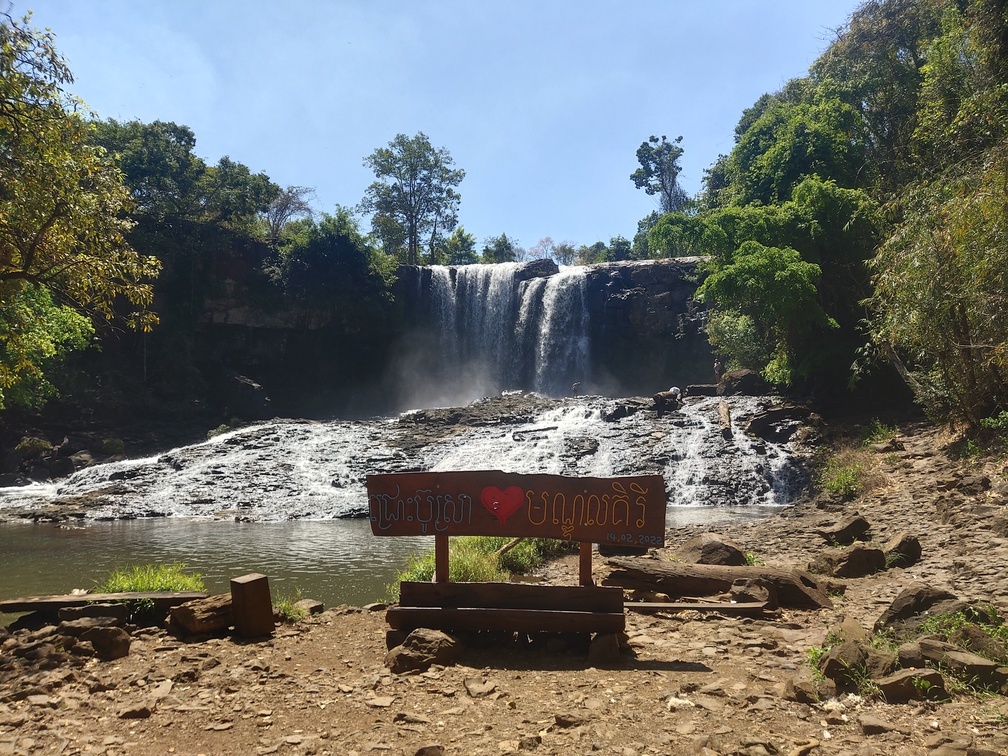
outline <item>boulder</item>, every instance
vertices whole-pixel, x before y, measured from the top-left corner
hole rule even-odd
[[[830,648],[819,660],[818,668],[824,677],[834,681],[839,689],[857,687],[857,675],[866,668],[869,646],[859,641],[847,640]]]
[[[922,548],[919,539],[915,536],[904,532],[896,535],[889,539],[883,547],[886,563],[890,567],[908,567],[918,562],[921,558]]]
[[[94,627],[86,631],[80,636],[82,641],[90,643],[93,647],[97,656],[104,661],[111,661],[128,655],[131,643],[130,635],[120,627]]]
[[[185,634],[204,634],[217,632],[228,629],[233,624],[231,594],[218,594],[207,598],[190,601],[171,609],[170,618],[171,627]]]
[[[922,638],[918,641],[923,657],[934,665],[951,671],[968,680],[975,680],[981,685],[999,690],[1008,683],[1008,670],[997,662],[964,650],[950,643],[932,638]]]
[[[788,404],[773,408],[752,416],[747,424],[746,433],[774,443],[786,443],[803,424],[808,421],[811,414],[810,408],[804,406]]]
[[[888,703],[893,704],[904,703],[914,700],[922,699],[931,700],[943,700],[949,697],[945,687],[944,679],[938,671],[930,669],[912,669],[900,669],[890,674],[873,680],[880,692],[881,697]]]
[[[679,554],[686,562],[698,564],[730,565],[737,566],[746,564],[745,553],[738,544],[715,533],[703,533],[686,541],[679,550]]]
[[[417,628],[409,633],[401,645],[389,650],[385,658],[385,664],[394,673],[399,674],[424,671],[434,664],[446,665],[452,663],[457,656],[459,649],[455,639],[441,631],[424,628]]]
[[[1005,643],[986,632],[976,625],[966,624],[959,628],[949,635],[949,642],[961,648],[1003,664],[1008,662],[1008,648]]]
[[[957,611],[965,608],[966,604],[949,591],[944,589],[919,583],[914,583],[904,589],[875,622],[874,631],[878,632],[890,628],[903,629],[911,631],[920,625],[925,613],[932,616],[938,614]]]
[[[743,395],[750,396],[764,396],[771,393],[769,384],[758,374],[752,371],[744,369],[726,372],[722,377],[718,389],[718,395],[723,396]]]
[[[840,545],[848,545],[864,538],[870,529],[870,523],[857,512],[825,528],[818,529],[816,533],[829,543]]]
[[[842,550],[834,549],[827,550],[819,554],[809,566],[809,571],[830,575],[834,577],[847,577],[851,578],[862,577],[884,570],[886,566],[885,555],[881,549],[858,543]]]

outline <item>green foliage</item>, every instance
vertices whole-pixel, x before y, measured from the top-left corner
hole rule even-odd
[[[431,261],[448,265],[463,265],[476,263],[479,259],[475,249],[476,241],[475,236],[467,232],[458,224],[450,235],[439,243],[436,250],[436,260]]]
[[[486,263],[494,263],[513,262],[518,259],[519,255],[520,249],[516,241],[510,238],[503,232],[500,236],[489,238],[485,241],[481,257],[481,262]]]
[[[817,300],[816,282],[820,274],[819,266],[803,261],[797,250],[766,247],[755,241],[747,241],[738,248],[731,261],[710,274],[698,289],[697,296],[725,310],[731,310],[749,317],[757,343],[770,358],[763,371],[765,378],[779,384],[786,385],[798,378],[807,376],[811,369],[808,359],[812,338],[820,338],[824,332],[836,328],[838,324],[824,312]],[[714,349],[737,362],[740,356],[728,352],[720,343]]]
[[[640,167],[633,172],[630,177],[636,187],[644,189],[647,195],[658,195],[660,211],[664,213],[679,212],[689,209],[690,199],[678,182],[678,176],[681,170],[678,162],[684,151],[679,145],[684,137],[680,136],[670,143],[664,135],[660,138],[653,135],[640,145],[636,154]]]
[[[863,452],[859,452],[855,450],[843,450],[827,458],[819,474],[820,485],[823,489],[833,494],[849,499],[854,497],[861,493],[865,485],[865,478],[869,468],[869,463]]]
[[[41,438],[30,436],[22,439],[15,447],[15,452],[23,458],[33,458],[53,451],[53,447],[51,443]]]
[[[1001,431],[1008,431],[1008,410],[1003,410],[996,415],[980,419],[980,426],[986,429]]]
[[[111,572],[102,583],[96,586],[96,591],[108,593],[169,591],[204,591],[205,587],[202,576],[198,573],[187,573],[185,565],[180,562],[169,565],[150,564],[122,567]]]
[[[71,307],[54,303],[50,289],[32,284],[0,281],[0,409],[9,406],[38,406],[57,393],[49,378],[66,354],[72,351],[85,349],[94,333],[91,322]]]
[[[125,447],[123,440],[119,438],[106,438],[102,440],[101,449],[102,453],[109,455],[124,455]]]
[[[898,429],[893,426],[888,426],[882,422],[878,418],[874,418],[871,423],[866,437],[864,443],[865,446],[870,446],[878,444],[884,444],[896,438],[898,434]]]
[[[140,256],[124,239],[132,223],[125,217],[130,199],[117,169],[110,163],[104,150],[87,143],[88,127],[77,111],[81,104],[67,95],[63,88],[73,80],[69,69],[56,51],[52,34],[30,28],[30,15],[18,22],[5,14],[0,17],[0,205],[0,329],[4,346],[0,352],[0,403],[38,404],[55,391],[47,377],[56,359],[69,351],[83,348],[92,334],[87,318],[73,310],[112,321],[126,308],[136,308],[125,315],[128,325],[147,330],[158,320],[147,308],[152,300],[151,280],[161,268],[157,260]]]
[[[302,591],[297,587],[292,595],[281,595],[274,602],[274,611],[281,621],[286,624],[295,624],[305,620],[308,616],[307,610],[296,604],[303,599]]]
[[[449,551],[449,579],[458,582],[495,582],[506,581],[509,573],[527,574],[554,557],[577,550],[577,543],[548,539],[524,539],[499,557],[497,552],[512,539],[490,536],[461,536],[452,539]],[[434,550],[412,556],[396,582],[388,586],[389,595],[394,598],[398,595],[399,583],[403,581],[429,582],[433,578],[435,570],[435,555]]]
[[[399,133],[385,148],[378,148],[364,160],[364,165],[372,170],[378,180],[369,185],[361,204],[362,211],[373,215],[372,223],[375,234],[382,239],[386,251],[401,255],[402,262],[412,265],[420,264],[420,249],[425,240],[429,255],[434,253],[443,234],[452,230],[457,225],[457,211],[461,196],[454,190],[466,175],[462,169],[453,169],[453,161],[446,148],[434,149],[427,136],[421,132],[411,138]]]

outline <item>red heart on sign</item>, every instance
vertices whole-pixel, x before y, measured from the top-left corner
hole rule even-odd
[[[484,507],[494,515],[503,526],[511,515],[521,507],[524,502],[524,490],[517,486],[511,486],[504,490],[498,488],[494,486],[488,486],[482,490],[481,499]]]

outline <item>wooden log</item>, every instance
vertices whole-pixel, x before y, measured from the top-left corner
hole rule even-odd
[[[723,438],[728,439],[733,435],[730,408],[726,401],[720,401],[718,406],[720,421],[721,431]]]
[[[405,581],[400,584],[400,607],[448,608],[480,608],[549,610],[614,613],[623,613],[623,591],[616,587],[536,585],[511,583],[459,583],[455,582],[431,583]]]
[[[251,573],[230,580],[233,622],[236,634],[242,637],[251,638],[269,635],[273,633],[275,627],[269,585],[267,576],[259,573]]]
[[[610,558],[605,563],[613,568],[602,585],[613,585],[625,588],[662,592],[672,597],[705,596],[727,593],[736,580],[764,580],[776,589],[778,601],[781,607],[808,609],[832,608],[833,605],[824,588],[808,573],[798,570],[787,570],[756,566],[732,566],[666,563],[648,559]]]
[[[191,592],[134,592],[112,593],[93,593],[24,597],[0,601],[0,613],[16,613],[38,611],[50,611],[56,613],[60,608],[85,606],[94,603],[141,601],[151,601],[156,608],[167,610],[191,600],[205,598],[209,595],[204,592]]]
[[[170,618],[172,627],[191,635],[215,633],[229,628],[232,623],[232,604],[230,594],[219,594],[201,599],[190,601],[172,608]]]
[[[386,614],[387,623],[394,629],[408,630],[420,627],[442,630],[534,632],[589,632],[614,633],[625,629],[625,616],[623,612],[615,613],[522,609],[404,607],[390,607]]]
[[[766,611],[766,604],[762,602],[746,602],[742,603],[720,602],[627,602],[625,606],[627,610],[642,613],[695,611],[702,613],[719,613],[732,616],[762,617]]]

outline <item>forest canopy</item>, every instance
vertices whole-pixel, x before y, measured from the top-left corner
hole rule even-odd
[[[390,291],[396,264],[499,262],[549,256],[562,264],[692,256],[704,259],[699,294],[707,304],[709,343],[728,367],[748,367],[779,386],[838,392],[879,365],[894,368],[933,415],[976,424],[1008,407],[1008,61],[1007,0],[870,0],[859,6],[807,73],[762,96],[739,115],[731,151],[714,159],[696,196],[687,196],[678,182],[682,137],[650,136],[640,143],[630,181],[657,200],[657,208],[630,233],[583,244],[546,237],[527,249],[506,232],[479,242],[460,225],[462,169],[423,133],[398,136],[362,159],[376,176],[356,208],[316,212],[310,187],[285,187],[225,155],[213,165],[196,156],[196,135],[185,124],[91,119],[67,89],[74,80],[50,33],[32,29],[29,18],[0,17],[0,404],[38,404],[53,394],[62,359],[99,341],[107,351],[143,354],[143,376],[181,393],[200,388],[194,337],[205,298],[221,295],[221,270],[241,264],[257,307],[269,309],[282,299],[301,308],[302,327],[329,322],[371,344],[396,315]]]

